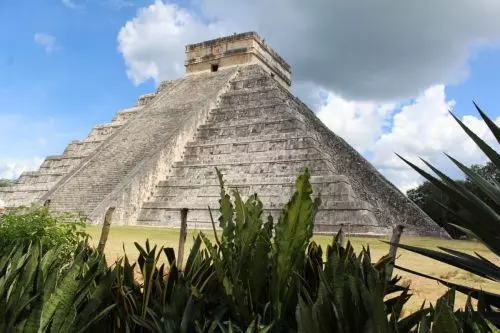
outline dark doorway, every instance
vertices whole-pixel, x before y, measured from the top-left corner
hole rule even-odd
[[[219,67],[219,65],[217,64],[211,64],[211,72],[217,72]]]

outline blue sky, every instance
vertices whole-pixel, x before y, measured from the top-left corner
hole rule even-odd
[[[466,80],[458,84],[451,85],[447,87],[447,95],[456,101],[456,106],[454,110],[458,115],[462,116],[466,114],[470,114],[473,109],[472,99],[485,111],[492,117],[496,117],[500,115],[500,100],[499,96],[500,90],[500,48],[480,48],[474,51],[469,63],[470,69],[470,73]]]
[[[151,82],[136,87],[127,78],[122,56],[118,53],[116,39],[118,30],[126,19],[135,13],[135,8],[131,7],[118,8],[109,3],[88,2],[81,8],[68,8],[59,1],[12,1],[8,0],[0,5],[0,19],[4,27],[0,35],[0,42],[2,46],[0,65],[0,96],[3,108],[0,112],[0,117],[14,117],[19,127],[7,129],[9,136],[1,135],[0,148],[4,157],[23,158],[60,153],[69,139],[84,137],[94,124],[109,121],[114,113],[120,108],[133,105],[138,95],[153,90],[155,85]],[[35,42],[34,37],[38,32],[56,37],[54,49],[50,51]]]
[[[43,156],[61,154],[69,140],[84,138],[95,124],[108,122],[119,109],[132,106],[141,94],[152,92],[159,81],[180,76],[184,44],[199,41],[235,31],[256,30],[288,60],[294,70],[294,92],[311,105],[327,125],[350,142],[401,187],[416,184],[414,178],[403,184],[404,175],[394,175],[402,170],[385,163],[385,151],[396,149],[404,153],[428,156],[432,161],[437,150],[451,146],[436,144],[434,139],[423,140],[421,149],[411,149],[406,146],[386,147],[383,142],[399,141],[393,132],[396,115],[403,111],[418,113],[421,105],[433,96],[438,108],[453,100],[454,112],[461,117],[475,114],[470,100],[475,100],[494,118],[500,117],[500,99],[496,96],[500,90],[500,34],[494,31],[494,23],[470,34],[465,30],[456,38],[447,31],[436,30],[436,40],[448,38],[461,48],[454,49],[460,56],[448,55],[448,46],[421,55],[417,59],[403,53],[401,65],[394,60],[382,62],[388,55],[398,53],[408,40],[377,57],[380,47],[374,49],[373,66],[360,66],[368,62],[361,58],[358,63],[346,64],[351,55],[363,54],[367,44],[386,45],[385,39],[393,40],[398,37],[377,35],[368,43],[355,36],[350,40],[338,42],[351,53],[346,56],[336,53],[332,62],[327,58],[326,39],[314,40],[318,30],[332,29],[319,12],[300,10],[298,3],[289,5],[287,13],[292,17],[295,12],[305,23],[301,29],[284,24],[275,26],[261,14],[258,0],[246,11],[224,0],[203,0],[178,2],[109,0],[2,0],[0,4],[0,102],[0,177],[17,177],[20,171],[35,167]],[[433,47],[430,41],[420,41],[425,34],[418,35],[418,17],[413,30],[405,33],[404,38],[415,38],[415,44],[422,45],[418,50]],[[299,43],[289,43],[286,30],[299,29],[293,35],[309,44],[310,52],[297,52]],[[159,70],[154,74],[140,72],[143,63],[153,63]],[[360,132],[353,131],[349,124],[364,124]],[[170,19],[172,31],[160,31]],[[324,64],[321,69],[308,68],[310,63]],[[331,80],[321,74],[331,66]],[[482,161],[473,153],[465,161]],[[378,82],[397,82],[387,89]],[[449,70],[431,72],[436,68],[445,67],[451,63]],[[371,87],[364,82],[368,76],[374,83]],[[349,73],[359,77],[353,84]],[[340,72],[345,67],[350,71],[347,75]],[[386,133],[395,136],[380,140]],[[276,14],[276,20],[288,20]],[[322,99],[324,103],[319,108],[317,102]],[[279,1],[280,6],[288,6],[285,2]],[[338,5],[337,12],[345,10]]]

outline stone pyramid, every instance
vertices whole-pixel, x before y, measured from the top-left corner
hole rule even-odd
[[[85,140],[71,142],[62,155],[47,157],[38,171],[23,173],[15,186],[0,190],[0,198],[10,207],[33,203],[48,204],[52,211],[82,212],[90,223],[100,223],[108,207],[116,207],[112,224],[179,227],[180,223],[180,209],[188,208],[188,226],[192,228],[211,228],[208,206],[218,208],[219,188],[215,167],[223,172],[228,187],[237,188],[243,197],[257,192],[269,214],[276,216],[293,193],[296,176],[308,166],[314,191],[321,195],[322,205],[316,221],[316,233],[334,233],[341,227],[353,234],[389,234],[396,223],[405,225],[407,234],[438,235],[441,231],[424,213],[341,138],[330,131],[307,106],[289,92],[291,81],[290,66],[255,33],[249,32],[186,46],[186,76],[180,79],[163,82],[155,93],[140,97],[135,107],[118,112],[111,123],[96,126]]]

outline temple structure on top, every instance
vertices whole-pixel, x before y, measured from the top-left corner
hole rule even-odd
[[[327,128],[308,107],[290,93],[291,67],[253,31],[186,46],[186,75],[178,79],[162,82],[154,93],[139,97],[135,106],[119,111],[110,123],[95,126],[86,138],[71,142],[61,155],[47,157],[38,170],[23,173],[14,186],[0,189],[0,198],[8,208],[35,203],[48,205],[52,211],[81,213],[92,223],[101,223],[108,207],[115,207],[112,224],[175,227],[180,226],[180,210],[187,208],[189,228],[212,228],[208,207],[217,208],[220,192],[215,167],[222,171],[227,187],[238,189],[243,197],[257,192],[267,213],[276,217],[293,193],[296,176],[308,167],[314,192],[321,196],[322,204],[315,223],[315,232],[334,233],[341,227],[353,234],[389,234],[396,223],[406,225],[406,234],[437,235],[444,233],[412,202],[386,179],[366,160],[342,139]]]
[[[186,59],[185,63],[187,75],[194,74],[218,71],[220,69],[226,69],[237,66],[254,64],[258,65],[278,81],[284,87],[289,89],[291,84],[291,67],[282,57],[269,46],[265,44],[265,41],[255,32],[243,33],[190,45],[186,45]]]

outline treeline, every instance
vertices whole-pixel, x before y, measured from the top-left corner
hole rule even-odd
[[[5,187],[10,186],[14,184],[14,181],[9,179],[4,179],[0,178],[0,187]]]
[[[462,207],[430,182],[426,181],[418,187],[407,191],[407,197],[414,202],[439,225],[446,229],[449,234],[454,238],[458,238],[465,237],[465,234],[449,224],[458,224],[461,215],[465,213]],[[470,177],[466,176],[465,179],[459,179],[455,180],[456,183],[470,191],[480,199],[496,210],[500,214],[500,207],[475,184]],[[484,165],[473,165],[469,168],[491,183],[496,183],[500,184],[500,173],[493,163],[489,162]]]

